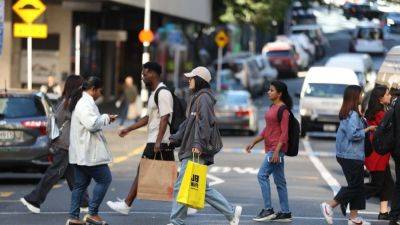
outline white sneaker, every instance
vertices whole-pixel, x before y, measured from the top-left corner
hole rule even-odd
[[[234,218],[230,221],[230,225],[239,225],[239,221],[241,216],[242,211],[242,207],[240,206],[236,206],[235,209],[234,214]]]
[[[21,203],[27,207],[29,211],[33,212],[31,213],[39,214],[40,212],[40,208],[37,207],[33,205],[27,201],[26,202],[25,198],[20,198]]]
[[[331,225],[332,223],[333,225],[333,210],[331,206],[325,202],[323,202],[322,204],[321,202],[320,208],[321,206],[321,211],[324,216],[327,223]]]
[[[188,208],[187,215],[193,215],[197,213],[199,211],[196,209],[192,208]]]
[[[372,223],[368,222],[362,218],[360,217],[356,217],[358,218],[350,219],[348,221],[348,225],[372,225],[370,224]]]
[[[107,205],[113,210],[122,214],[127,215],[128,215],[131,208],[131,207],[126,204],[124,200],[117,199],[119,200],[115,202],[109,201],[108,200]]]
[[[80,212],[83,213],[88,213],[89,211],[89,207],[80,207]]]

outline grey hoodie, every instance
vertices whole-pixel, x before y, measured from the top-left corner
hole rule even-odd
[[[208,89],[203,89],[191,96],[186,112],[187,119],[181,124],[177,133],[171,136],[170,139],[174,142],[176,146],[180,146],[180,150],[178,154],[180,161],[192,157],[192,148],[196,148],[200,149],[202,153],[200,157],[204,160],[206,165],[210,165],[214,163],[214,155],[207,153],[207,146],[210,140],[211,129],[216,121],[214,114],[214,106],[216,103],[216,99],[214,98],[214,94],[211,89],[207,88]]]

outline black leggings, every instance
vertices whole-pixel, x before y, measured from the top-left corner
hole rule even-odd
[[[371,176],[371,182],[367,184],[365,184],[365,189],[366,197],[367,199],[373,197],[379,197],[381,202],[382,201],[388,201],[392,199],[393,192],[394,188],[394,181],[390,170],[390,166],[388,165],[385,171],[374,171],[370,172]]]
[[[366,206],[366,202],[364,186],[364,162],[359,160],[346,159],[337,157],[338,162],[342,168],[344,174],[348,185],[347,187],[342,187],[334,199],[335,200],[342,205],[350,204],[350,210],[363,210]]]

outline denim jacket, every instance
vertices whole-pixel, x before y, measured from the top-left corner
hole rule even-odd
[[[357,112],[351,111],[347,118],[340,121],[340,125],[337,132],[336,139],[336,156],[340,158],[359,160],[364,161],[365,157],[364,144],[364,140],[366,136],[364,129],[366,127],[362,117],[360,117]]]

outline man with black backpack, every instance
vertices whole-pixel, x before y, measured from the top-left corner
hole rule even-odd
[[[148,134],[147,143],[143,153],[142,158],[170,161],[174,161],[174,146],[169,144],[169,140],[171,133],[173,133],[184,119],[184,109],[182,109],[181,101],[167,88],[165,84],[161,82],[161,66],[157,63],[153,62],[149,62],[143,65],[142,78],[147,87],[151,89],[152,92],[149,98],[147,115],[131,126],[124,129],[119,132],[119,137],[124,137],[130,132],[145,126],[147,125],[148,129]],[[115,211],[125,215],[129,214],[131,206],[137,194],[139,168],[136,177],[126,198],[115,202],[110,201],[106,202],[108,206]]]

